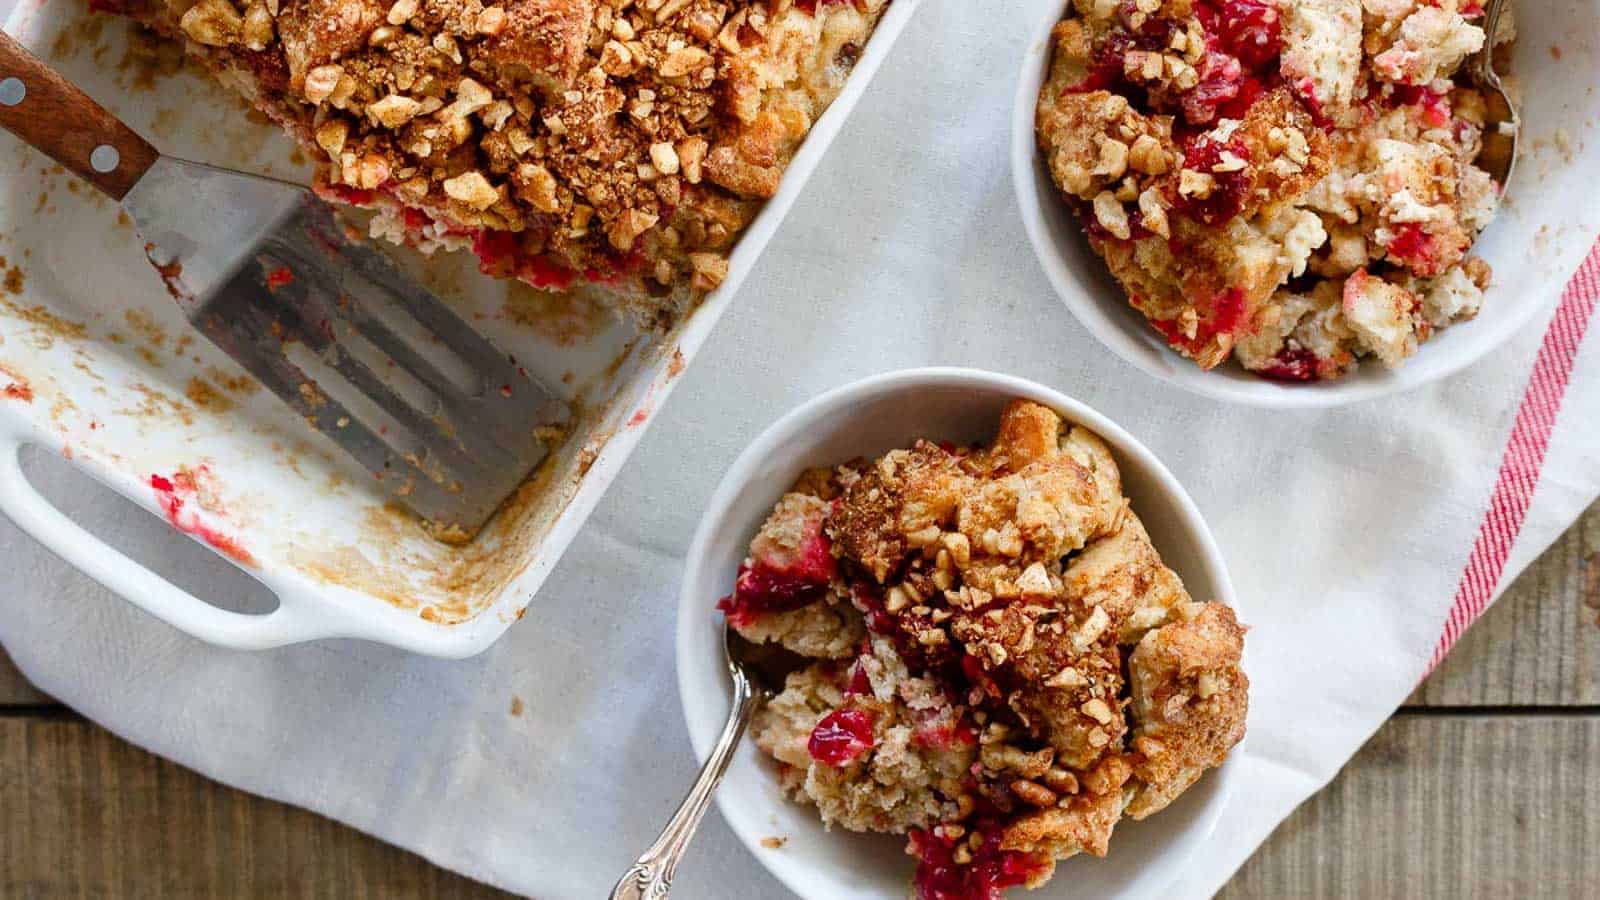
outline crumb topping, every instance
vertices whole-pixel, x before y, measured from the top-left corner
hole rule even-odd
[[[318,177],[325,197],[380,211],[374,233],[428,250],[471,246],[486,272],[549,288],[592,282],[640,297],[707,293],[722,282],[736,237],[777,189],[783,170],[815,120],[839,90],[889,0],[176,0],[144,0],[127,11],[186,43],[324,159]]]

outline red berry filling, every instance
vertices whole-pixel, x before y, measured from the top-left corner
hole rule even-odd
[[[1426,85],[1394,85],[1392,96],[1398,104],[1418,107],[1424,122],[1430,127],[1439,128],[1449,127],[1453,118],[1452,110],[1446,93],[1435,91]]]
[[[1319,380],[1319,361],[1315,353],[1305,348],[1285,348],[1276,355],[1268,366],[1262,369],[1256,370],[1256,374],[1271,380],[1287,382],[1307,382]]]
[[[1205,5],[1198,7],[1197,13],[1210,34],[1214,34],[1222,48],[1236,57],[1245,66],[1253,70],[1263,70],[1275,63],[1282,51],[1282,27],[1280,15],[1276,7],[1260,0],[1229,0],[1212,9]]]
[[[1076,94],[1125,87],[1124,61],[1128,52],[1137,48],[1135,43],[1126,33],[1118,32],[1111,35],[1097,52],[1085,78],[1070,90]]]
[[[483,229],[473,235],[472,251],[480,260],[479,269],[484,274],[499,277],[514,276],[534,287],[540,288],[567,289],[571,284],[576,273],[542,254],[522,254],[518,235],[512,232]]]
[[[1232,288],[1213,298],[1209,305],[1209,314],[1197,323],[1193,337],[1188,336],[1176,320],[1150,319],[1151,325],[1165,337],[1170,346],[1193,354],[1197,353],[1219,335],[1238,335],[1249,327],[1249,311],[1246,297],[1242,289]]]
[[[1402,223],[1394,226],[1392,238],[1386,247],[1387,255],[1391,260],[1420,272],[1428,271],[1435,268],[1433,257],[1435,238],[1416,223]]]
[[[872,714],[863,710],[846,708],[835,710],[823,718],[813,730],[807,744],[808,754],[817,761],[832,767],[842,767],[873,748],[874,743]]]
[[[957,847],[966,843],[966,838],[953,839],[927,831],[911,831],[910,850],[920,860],[913,880],[918,900],[1001,900],[1004,889],[1025,884],[1049,870],[1050,862],[1033,855],[1000,849],[1000,832],[998,828],[980,826],[981,841],[975,850],[966,845],[972,861],[963,865],[955,860]]]
[[[837,6],[855,2],[853,0],[795,0],[794,7],[811,15],[815,16],[819,9],[825,9],[830,6]],[[858,9],[863,9],[862,4],[854,3]]]
[[[1198,125],[1208,124],[1219,117],[1242,118],[1264,91],[1262,79],[1276,76],[1275,64],[1282,50],[1281,20],[1276,7],[1258,0],[1230,0],[1219,4],[1208,3],[1196,5],[1195,12],[1207,34],[1207,51],[1198,66],[1200,82],[1181,97],[1182,110],[1188,123]]]
[[[767,558],[751,560],[740,567],[733,594],[722,599],[717,606],[735,627],[747,625],[763,614],[797,609],[823,598],[836,571],[830,543],[819,521],[808,523],[809,532],[798,550],[790,559]]]
[[[507,274],[512,266],[512,260],[518,249],[518,241],[515,232],[485,230],[477,231],[473,238],[472,251],[480,260],[480,272],[492,275]]]
[[[850,678],[844,692],[846,696],[871,693],[870,680],[863,664],[859,662],[852,667]]]
[[[1224,152],[1248,164],[1251,153],[1243,142],[1237,140],[1222,144],[1202,135],[1189,143],[1185,153],[1184,168],[1211,175],[1214,183],[1207,196],[1177,194],[1173,204],[1175,211],[1209,226],[1232,219],[1240,213],[1252,181],[1247,168],[1231,171],[1216,171],[1216,167],[1223,162]]]
[[[355,188],[340,184],[325,184],[319,186],[318,192],[324,196],[346,204],[358,206],[366,206],[372,204],[376,198],[376,192],[372,190]]]
[[[921,746],[948,751],[959,747],[977,745],[978,735],[976,728],[964,719],[953,719],[948,714],[948,709],[935,708],[926,710],[913,711],[913,716],[916,720],[912,734],[913,742]],[[953,700],[948,702],[951,707],[955,705]]]

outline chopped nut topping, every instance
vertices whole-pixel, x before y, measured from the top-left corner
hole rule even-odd
[[[678,174],[680,167],[680,161],[674,146],[669,142],[658,142],[650,146],[649,153],[653,164],[659,173],[666,175]]]
[[[1117,140],[1107,138],[1101,146],[1099,161],[1092,174],[1105,177],[1112,180],[1120,179],[1127,170],[1129,158],[1129,146]]]
[[[255,51],[262,51],[275,38],[275,26],[272,13],[263,2],[255,2],[249,6],[245,14],[241,30],[241,39],[248,48]]]
[[[1147,134],[1137,137],[1129,150],[1128,163],[1135,171],[1148,175],[1161,175],[1169,171],[1170,165],[1169,157],[1158,139]]]
[[[384,127],[391,129],[399,128],[417,116],[421,108],[421,102],[396,94],[391,94],[368,106],[367,111],[369,116]]]
[[[499,200],[499,193],[482,174],[476,171],[469,171],[453,178],[447,179],[443,182],[444,191],[450,197],[478,210],[487,209]]]
[[[1141,193],[1138,200],[1142,223],[1150,232],[1163,238],[1169,238],[1171,234],[1165,206],[1158,191],[1154,188],[1150,188]]]
[[[555,213],[559,211],[561,204],[557,193],[558,185],[554,176],[542,165],[531,163],[524,163],[518,167],[517,174],[531,204],[540,211],[546,213]]]
[[[228,0],[201,0],[201,2],[189,8],[180,19],[179,25],[183,32],[196,42],[211,46],[226,46],[240,37],[244,23],[238,12]]]
[[[1099,698],[1092,698],[1081,706],[1081,711],[1086,715],[1094,719],[1102,725],[1109,724],[1112,720],[1112,713],[1105,701]]]
[[[608,229],[607,235],[612,245],[621,250],[630,250],[637,237],[656,224],[659,218],[656,214],[637,209],[626,210]]]
[[[689,253],[689,258],[693,272],[691,286],[694,290],[708,292],[720,286],[728,274],[729,262],[727,258],[716,253],[704,252]]]
[[[711,55],[701,48],[689,46],[680,49],[670,54],[658,67],[659,74],[665,78],[679,78],[704,67],[711,62]]]
[[[338,159],[346,143],[348,132],[348,127],[342,119],[330,119],[318,127],[315,133],[315,139],[319,146],[333,159]]]
[[[1095,216],[1100,225],[1115,237],[1122,240],[1131,238],[1131,226],[1124,207],[1114,194],[1108,191],[1103,191],[1094,198],[1093,204]]]
[[[1032,806],[1043,808],[1054,806],[1058,799],[1058,795],[1053,791],[1033,781],[1019,779],[1012,782],[1010,786],[1011,791],[1020,799]]]
[[[1220,153],[1220,161],[1212,166],[1212,171],[1218,173],[1224,173],[1241,171],[1247,168],[1247,162],[1226,149]]]
[[[344,74],[342,66],[335,64],[317,66],[306,73],[303,92],[305,100],[318,105],[332,96]]]
[[[507,15],[504,9],[498,6],[489,6],[484,9],[477,19],[475,30],[480,34],[490,36],[496,36],[504,31],[507,21]]]
[[[419,5],[418,0],[395,0],[386,15],[385,20],[392,25],[401,25],[406,23],[417,13]]]
[[[1024,595],[1049,595],[1055,592],[1049,575],[1043,564],[1039,562],[1035,562],[1026,568],[1016,582],[1018,588]]]
[[[1211,174],[1185,168],[1180,171],[1179,193],[1183,196],[1202,198],[1208,198],[1213,191],[1216,183]]]

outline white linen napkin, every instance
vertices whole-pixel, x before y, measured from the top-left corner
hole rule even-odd
[[[1229,558],[1247,624],[1253,704],[1243,777],[1206,852],[1182,876],[1181,897],[1210,895],[1295,806],[1328,780],[1417,684],[1434,652],[1482,523],[1549,314],[1470,372],[1408,395],[1329,412],[1270,412],[1204,401],[1146,377],[1108,353],[1062,309],[1030,253],[1014,203],[1005,156],[1018,50],[1040,7],[1038,0],[925,4],[697,362],[521,622],[485,655],[450,663],[346,641],[249,654],[220,650],[189,639],[80,577],[0,519],[0,568],[7,572],[0,641],[39,687],[126,739],[230,785],[312,809],[482,880],[540,898],[596,897],[609,887],[672,811],[696,771],[676,696],[672,637],[681,560],[704,503],[729,461],[780,412],[828,388],[890,368],[935,364],[992,368],[1046,382],[1098,408],[1150,445],[1194,495]],[[1527,515],[1507,562],[1486,569],[1490,586],[1507,583],[1600,493],[1600,339],[1581,343]],[[136,509],[77,505],[74,514],[203,596],[237,591],[237,575]],[[677,880],[680,897],[787,897],[712,812]]]

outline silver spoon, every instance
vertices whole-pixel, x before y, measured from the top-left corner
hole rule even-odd
[[[1494,67],[1495,38],[1503,15],[1508,7],[1508,0],[1489,0],[1485,9],[1484,29],[1486,36],[1484,45],[1468,63],[1467,74],[1476,86],[1498,98],[1504,108],[1490,110],[1490,119],[1497,127],[1484,129],[1485,146],[1477,162],[1501,187],[1502,197],[1509,184],[1517,159],[1521,122],[1517,107],[1503,85],[1501,77]]]
[[[611,900],[659,900],[668,896],[675,871],[699,825],[745,731],[757,709],[781,689],[788,674],[805,664],[804,658],[774,645],[750,643],[725,625],[725,653],[733,688],[733,703],[725,727],[692,788],[654,843],[644,852],[616,884],[610,895]]]

